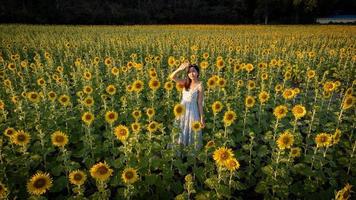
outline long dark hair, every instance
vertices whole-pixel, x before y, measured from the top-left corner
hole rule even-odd
[[[198,79],[200,74],[199,67],[195,64],[190,64],[188,67],[187,73],[186,76],[187,76],[186,79],[184,86],[186,90],[189,90],[192,80],[190,79],[188,75],[189,73],[190,68],[193,68],[191,67],[195,68],[198,73],[198,77],[197,75]]]

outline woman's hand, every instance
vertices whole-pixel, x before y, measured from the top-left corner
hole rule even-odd
[[[202,119],[200,120],[201,126],[201,128],[204,128],[205,127],[205,123],[204,119]]]
[[[190,64],[189,61],[186,60],[182,63],[181,64],[178,69],[178,70],[182,70],[186,69],[189,65]]]

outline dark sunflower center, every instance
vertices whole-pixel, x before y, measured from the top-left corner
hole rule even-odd
[[[283,139],[283,143],[286,144],[288,144],[290,142],[290,138],[288,137],[284,137]]]
[[[320,139],[320,141],[323,143],[327,141],[325,140],[327,140],[325,136],[322,136]]]
[[[227,152],[223,152],[221,155],[221,157],[224,161],[225,160],[228,158],[228,153]]]
[[[132,179],[134,176],[133,172],[129,171],[125,173],[125,177],[128,179]]]
[[[109,116],[110,119],[114,119],[115,118],[115,114],[114,113],[110,113]]]
[[[81,174],[77,173],[74,175],[74,180],[79,181],[83,179],[81,178],[83,178]]]
[[[119,133],[121,134],[119,135],[125,136],[126,134],[126,130],[122,129],[121,129]]]
[[[43,188],[46,184],[46,180],[43,178],[39,178],[41,179],[37,179],[34,183],[34,187],[37,188]]]
[[[22,142],[26,140],[26,136],[22,134],[21,134],[17,136],[17,139]]]
[[[108,171],[108,169],[104,166],[102,166],[98,168],[98,169],[99,174],[103,174],[102,175],[107,173]]]
[[[64,137],[60,135],[59,135],[55,137],[55,141],[58,142],[63,142],[64,141]]]
[[[233,115],[232,114],[228,114],[227,117],[228,120],[232,120],[233,119]]]

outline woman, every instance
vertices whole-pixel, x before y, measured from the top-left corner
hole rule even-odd
[[[202,131],[200,130],[195,133],[192,128],[193,122],[200,122],[201,128],[205,128],[205,124],[203,110],[203,94],[204,94],[202,82],[199,81],[199,69],[197,65],[192,65],[187,61],[185,61],[174,72],[170,74],[169,78],[179,84],[184,85],[182,93],[182,98],[181,103],[185,108],[185,112],[179,119],[179,123],[181,131],[178,139],[178,143],[186,146],[190,145],[194,145],[196,149],[200,149],[202,145]],[[180,79],[176,77],[176,73],[184,70],[187,69],[187,75],[185,79]]]

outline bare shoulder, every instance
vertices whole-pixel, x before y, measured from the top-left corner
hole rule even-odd
[[[204,88],[203,83],[204,82],[200,81],[198,86],[198,90],[201,91],[203,91]]]

